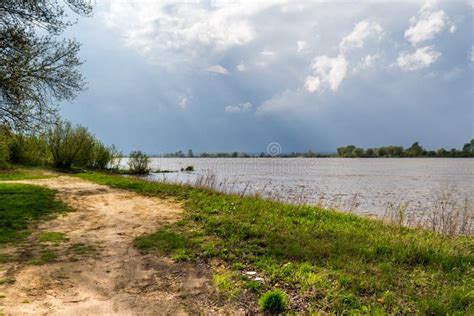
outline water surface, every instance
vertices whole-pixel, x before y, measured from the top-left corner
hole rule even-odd
[[[413,208],[429,207],[436,193],[447,188],[454,188],[458,199],[471,198],[474,188],[474,159],[430,158],[396,159],[385,158],[366,159],[322,158],[153,158],[150,166],[154,169],[177,171],[188,166],[194,166],[195,172],[152,173],[149,179],[184,183],[194,183],[204,176],[213,175],[216,179],[215,184],[219,189],[233,192],[260,193],[265,196],[272,197],[294,202],[320,203],[356,212],[362,214],[383,215],[389,203],[408,203]]]

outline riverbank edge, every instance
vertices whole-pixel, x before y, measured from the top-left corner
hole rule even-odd
[[[474,240],[469,236],[448,237],[415,228],[407,228],[385,223],[379,220],[303,205],[291,205],[262,199],[257,196],[249,197],[221,193],[208,189],[176,184],[152,182],[141,179],[94,172],[88,172],[73,175],[97,183],[159,197],[176,199],[183,202],[186,212],[183,220],[151,235],[143,236],[136,240],[135,246],[145,252],[158,251],[179,260],[222,260],[226,270],[216,273],[215,282],[230,299],[242,299],[250,292],[260,296],[266,289],[283,288],[290,295],[290,308],[295,311],[362,311],[397,313],[464,312],[473,310],[474,294],[474,283],[466,280],[474,280],[472,264],[474,260]],[[430,281],[421,285],[412,281],[422,276]],[[257,272],[258,277],[250,277],[244,272],[249,270]]]

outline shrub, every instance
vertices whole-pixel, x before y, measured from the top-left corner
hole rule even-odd
[[[108,169],[118,169],[120,162],[120,157],[121,155],[115,147],[116,146],[105,146],[101,141],[96,141],[93,150],[92,158],[90,163],[90,167],[103,170]]]
[[[89,166],[93,155],[93,151],[95,144],[95,138],[89,133],[87,129],[81,126],[74,126],[69,122],[65,121],[61,121],[48,131],[46,138],[47,143],[52,155],[53,165],[59,168],[69,168],[74,165],[77,166]]]
[[[47,163],[50,159],[50,155],[47,144],[44,138],[34,135],[22,135],[18,134],[11,137],[9,144],[9,154],[11,163],[27,165],[43,165]]]
[[[259,300],[259,304],[260,308],[263,312],[276,313],[280,313],[286,310],[288,305],[287,296],[282,290],[276,289],[277,290],[267,291]]]
[[[147,174],[151,171],[149,165],[150,161],[149,156],[144,153],[140,151],[134,151],[130,153],[128,162],[129,168],[129,172],[133,174]]]

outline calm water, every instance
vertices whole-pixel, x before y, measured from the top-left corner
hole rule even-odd
[[[474,159],[427,159],[358,159],[326,158],[321,159],[289,158],[211,158],[153,158],[151,167],[155,169],[177,171],[190,165],[194,166],[195,172],[154,173],[149,177],[154,180],[187,183],[194,183],[204,175],[215,175],[217,188],[228,191],[253,193],[258,192],[265,196],[275,197],[292,202],[320,203],[364,214],[383,215],[389,202],[396,203],[407,202],[413,207],[428,207],[435,193],[448,187],[455,188],[459,199],[472,197],[474,190]]]

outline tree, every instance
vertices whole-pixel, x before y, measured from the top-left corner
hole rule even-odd
[[[443,148],[439,148],[441,149],[438,149],[436,153],[437,153],[437,156],[442,157],[447,156],[447,151]]]
[[[144,175],[144,174],[148,174],[150,171],[149,163],[150,165],[150,159],[148,155],[140,151],[132,151],[129,156],[128,164],[129,166],[129,172],[133,174]]]
[[[54,127],[49,129],[46,138],[47,143],[51,151],[54,166],[60,168],[69,168],[74,165],[81,166],[88,166],[93,159],[95,140],[93,136],[89,133],[87,129],[81,126],[74,126],[69,122],[61,122],[63,121],[57,123]]]
[[[364,155],[364,149],[360,148],[356,147],[358,148],[353,149],[352,154],[355,157],[363,157]]]
[[[189,149],[188,151],[188,155],[186,155],[190,158],[193,158],[194,156],[192,149]]]
[[[54,122],[57,118],[57,111],[56,102],[64,100],[72,100],[84,87],[83,78],[78,69],[82,62],[78,59],[79,44],[73,40],[57,39],[64,29],[72,23],[67,21],[66,6],[79,15],[89,15],[92,10],[91,0],[44,0],[40,1],[28,0],[11,0],[0,2],[0,123],[12,129],[31,129],[45,124]],[[39,36],[38,28],[44,34]]]
[[[381,157],[385,157],[387,155],[387,151],[386,147],[381,147],[377,149],[377,156]]]
[[[406,152],[409,156],[414,157],[422,156],[424,151],[424,149],[420,146],[418,142],[414,142],[411,147],[406,150]]]
[[[349,146],[337,148],[338,155],[342,157],[351,157],[353,152],[356,147],[353,145],[349,145]]]
[[[463,156],[473,156],[474,154],[474,139],[473,139],[468,143],[464,144],[463,149],[462,147],[462,152]]]

